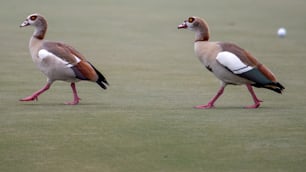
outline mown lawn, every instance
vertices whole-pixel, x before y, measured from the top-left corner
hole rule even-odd
[[[306,67],[304,62],[306,42],[305,29],[306,2],[300,0],[260,1],[243,0],[221,1],[198,0],[192,1],[155,1],[125,0],[59,1],[45,2],[30,0],[22,3],[16,0],[2,2],[0,9],[0,56],[0,171],[11,172],[47,172],[56,171],[75,172],[82,171],[139,172],[162,171],[169,172],[212,171],[221,172],[257,171],[268,172],[304,172],[306,168],[306,114],[305,82]],[[258,96],[265,101],[259,109],[251,110],[242,108],[253,102],[245,86],[238,87],[228,86],[213,110],[195,110],[193,106],[207,102],[216,92],[220,84],[198,61],[193,52],[193,32],[177,30],[177,25],[191,15],[196,15],[207,19],[211,30],[212,41],[229,41],[237,43],[249,51],[272,70],[286,89],[282,96],[265,89],[255,89]],[[43,14],[50,23],[46,39],[63,41],[72,45],[82,52],[107,78],[110,83],[109,90],[102,91],[96,83],[82,82],[77,84],[81,101],[78,106],[68,106],[63,103],[73,98],[69,83],[56,82],[49,91],[39,97],[38,102],[18,102],[19,99],[29,95],[44,85],[46,80],[32,62],[28,50],[28,42],[34,28],[19,28],[20,23],[30,14],[36,12]],[[287,27],[287,38],[281,39],[275,35],[279,27]]]

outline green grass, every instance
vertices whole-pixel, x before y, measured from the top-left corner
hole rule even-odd
[[[0,13],[0,52],[1,56],[0,73],[0,171],[11,172],[52,172],[82,172],[86,171],[135,172],[163,171],[168,172],[212,171],[221,172],[257,171],[268,172],[304,172],[306,168],[306,148],[305,65],[306,29],[305,16],[306,3],[302,0],[257,1],[245,0],[217,1],[200,0],[190,1],[152,1],[130,0],[83,1],[79,0],[69,2],[56,0],[48,2],[30,0],[22,3],[16,0],[1,2]],[[193,14],[207,19],[211,29],[212,41],[230,41],[235,42],[248,50],[275,73],[286,89],[282,96],[265,89],[256,89],[257,96],[264,100],[261,108],[254,110],[248,110],[241,107],[253,103],[246,87],[227,87],[224,94],[216,104],[217,108],[209,110],[196,110],[191,107],[208,101],[217,91],[219,83],[198,61],[193,52],[193,32],[176,30],[176,26]],[[64,82],[56,82],[49,91],[39,97],[38,102],[18,102],[20,98],[27,96],[43,86],[46,80],[32,62],[27,47],[32,28],[19,29],[19,25],[30,13],[39,12],[47,17],[49,24],[47,39],[63,41],[72,45],[82,52],[107,78],[111,84],[109,90],[103,91],[95,83],[81,82],[76,85],[82,100],[78,106],[65,106],[64,102],[73,99],[69,84]],[[285,39],[279,39],[276,35],[277,29],[282,26],[287,28],[288,34]]]

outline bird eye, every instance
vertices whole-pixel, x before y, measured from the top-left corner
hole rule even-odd
[[[192,23],[195,19],[192,17],[191,16],[188,20],[189,23]]]
[[[37,17],[38,16],[34,15],[30,17],[30,20],[34,21],[34,19],[35,21]]]

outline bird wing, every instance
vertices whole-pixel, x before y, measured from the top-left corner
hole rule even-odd
[[[228,58],[235,59],[233,61],[229,59],[227,61],[234,63],[234,61],[240,61],[243,65],[239,64],[242,66],[240,67],[247,66],[249,67],[245,67],[249,69],[254,68],[258,69],[260,72],[262,74],[268,79],[274,82],[276,81],[276,77],[275,76],[266,66],[262,64],[253,56],[248,52],[241,48],[235,44],[231,43],[221,42],[223,43],[219,43],[219,47],[220,46],[222,50],[221,54],[223,52],[227,52],[231,54]],[[225,66],[228,67],[230,66]]]
[[[75,49],[72,47],[64,43],[47,41],[43,43],[42,48],[43,49],[44,49],[65,61],[72,65],[76,65],[79,61],[84,60],[85,60],[84,56]]]
[[[47,53],[51,53],[52,54],[57,58],[65,63],[68,67],[72,68],[75,74],[78,79],[86,80],[97,81],[98,77],[98,76],[95,70],[90,63],[88,63],[83,55],[74,48],[64,43],[47,41],[43,43],[42,48],[39,52],[44,55]]]

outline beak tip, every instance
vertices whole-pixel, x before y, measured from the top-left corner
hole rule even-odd
[[[178,29],[186,29],[188,27],[184,24],[180,24],[177,28]]]
[[[21,23],[19,27],[21,27],[19,28],[25,27],[31,24],[27,21],[23,21],[25,22]]]

